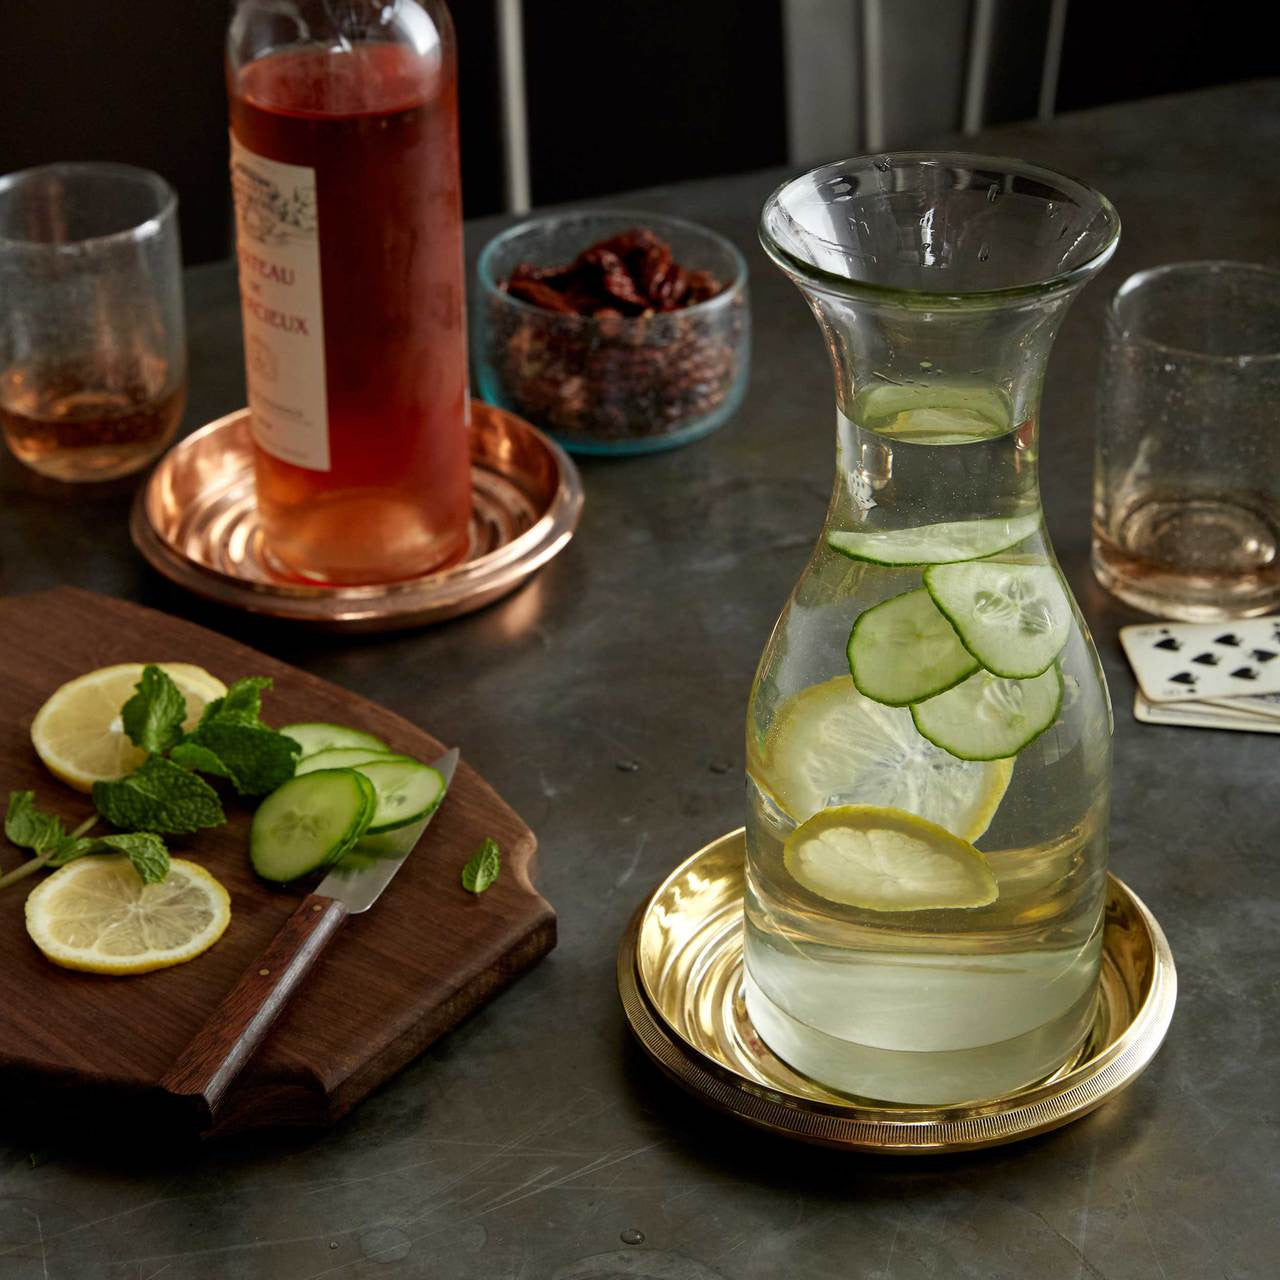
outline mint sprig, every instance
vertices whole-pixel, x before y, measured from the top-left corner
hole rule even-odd
[[[94,803],[109,822],[126,830],[186,834],[204,827],[220,825],[227,820],[216,791],[198,773],[228,779],[240,795],[267,795],[294,775],[300,745],[261,722],[261,696],[273,683],[268,677],[248,677],[233,684],[224,696],[207,704],[194,730],[183,734],[181,727],[188,713],[184,697],[171,677],[156,665],[148,665],[122,712],[122,723],[132,742],[150,753],[142,765],[124,778],[94,784]]]
[[[4,819],[4,833],[10,842],[33,853],[34,857],[0,878],[0,888],[43,868],[59,867],[82,856],[113,853],[126,855],[145,883],[157,883],[169,872],[169,854],[160,835],[182,835],[225,823],[226,816],[217,792],[201,774],[227,778],[241,795],[265,795],[293,776],[301,745],[261,722],[261,698],[273,683],[267,677],[251,677],[235,682],[224,696],[208,703],[192,732],[182,732],[188,709],[183,694],[171,677],[155,664],[148,664],[120,714],[126,736],[148,754],[142,764],[129,775],[93,785],[93,800],[99,814],[120,832],[98,837],[86,836],[96,819],[91,818],[69,833],[58,816],[38,809],[31,791],[12,792]]]
[[[5,835],[14,845],[32,850],[36,856],[0,878],[0,889],[41,869],[62,866],[83,856],[121,852],[127,856],[144,883],[157,883],[167,876],[170,863],[168,851],[158,835],[139,833],[88,837],[84,834],[97,819],[92,816],[68,834],[60,818],[37,808],[32,791],[15,791],[10,794],[4,824]]]

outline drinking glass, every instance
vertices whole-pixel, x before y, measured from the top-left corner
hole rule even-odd
[[[1269,613],[1280,603],[1280,339],[1280,271],[1246,263],[1203,261],[1170,264],[1132,275],[1117,292],[1107,316],[1107,344],[1098,395],[1092,557],[1096,578],[1117,597],[1148,612],[1173,619],[1210,621]]]
[[[17,458],[35,471],[65,481],[106,480],[138,471],[157,456],[173,436],[186,404],[186,359],[176,196],[165,181],[153,173],[126,165],[62,163],[0,177],[0,419],[7,444]]]

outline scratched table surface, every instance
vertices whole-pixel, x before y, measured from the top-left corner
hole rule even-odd
[[[692,217],[731,236],[750,259],[756,334],[751,392],[736,419],[708,440],[666,455],[582,465],[588,500],[579,533],[566,552],[524,590],[478,615],[433,629],[376,639],[320,637],[207,607],[155,577],[132,551],[124,525],[132,486],[68,491],[0,462],[0,589],[10,594],[70,582],[143,602],[207,624],[384,703],[461,749],[541,837],[540,885],[560,912],[560,946],[538,969],[410,1066],[333,1131],[192,1151],[105,1148],[93,1137],[5,1143],[0,1160],[0,1276],[5,1280],[610,1280],[917,1280],[1206,1280],[1274,1277],[1280,1264],[1280,986],[1280,806],[1274,801],[1280,742],[1268,736],[1137,725],[1116,627],[1136,618],[1101,594],[1087,568],[1093,398],[1105,300],[1129,272],[1169,260],[1229,257],[1279,264],[1280,80],[1157,100],[991,131],[969,145],[1058,167],[1102,188],[1120,208],[1125,230],[1117,258],[1074,305],[1055,349],[1044,402],[1044,498],[1053,539],[1099,643],[1117,710],[1112,865],[1156,911],[1176,952],[1182,993],[1167,1044],[1133,1088],[1088,1119],[1035,1141],[960,1158],[866,1159],[781,1143],[703,1111],[660,1078],[630,1041],[613,986],[615,942],[643,894],[682,856],[741,821],[743,711],[756,659],[821,523],[833,467],[832,395],[826,358],[808,308],[755,245],[755,218],[779,171],[703,181],[632,195],[619,203]],[[191,428],[244,403],[237,303],[231,268],[222,264],[190,273]],[[468,227],[472,256],[502,221]]]

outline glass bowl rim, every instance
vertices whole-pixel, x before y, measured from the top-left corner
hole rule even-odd
[[[748,280],[748,265],[742,252],[724,235],[701,224],[677,216],[616,207],[593,208],[584,207],[525,218],[491,237],[480,252],[476,266],[476,276],[482,292],[486,297],[497,299],[517,312],[538,317],[545,323],[598,328],[604,320],[610,328],[625,331],[633,326],[673,323],[683,316],[709,315],[729,307],[744,293]],[[733,275],[720,292],[709,299],[667,312],[652,311],[636,316],[601,317],[552,311],[512,296],[498,287],[492,265],[499,252],[520,236],[538,228],[558,229],[559,225],[595,218],[617,219],[620,230],[636,227],[658,231],[662,225],[704,238],[728,255],[733,265]]]
[[[91,252],[118,242],[140,241],[150,238],[174,217],[178,202],[177,194],[165,178],[149,169],[124,163],[104,161],[65,161],[30,167],[0,175],[0,197],[10,189],[39,176],[53,174],[75,177],[126,178],[135,184],[147,187],[156,198],[157,208],[141,221],[118,231],[71,240],[54,242],[11,237],[0,233],[0,249],[44,255],[68,254],[73,255]]]
[[[870,152],[824,164],[790,177],[776,187],[764,201],[757,233],[766,252],[784,271],[825,292],[852,298],[888,302],[980,307],[1025,299],[1036,299],[1068,290],[1084,283],[1111,258],[1118,244],[1121,228],[1118,212],[1107,197],[1090,185],[1058,171],[1017,158],[958,151],[903,151]],[[879,168],[879,162],[887,162],[891,168],[901,163],[923,167],[957,167],[1033,179],[1056,188],[1077,204],[1094,203],[1110,225],[1105,240],[1087,259],[1066,270],[1023,283],[994,289],[932,292],[851,279],[799,259],[777,241],[768,227],[768,213],[781,206],[781,196],[792,186],[819,173]]]
[[[1108,303],[1107,318],[1111,330],[1108,339],[1204,364],[1238,368],[1280,360],[1280,350],[1245,353],[1230,355],[1209,352],[1162,342],[1135,331],[1122,317],[1121,308],[1131,295],[1154,280],[1174,275],[1202,273],[1212,275],[1232,273],[1251,274],[1268,278],[1280,289],[1280,269],[1263,264],[1232,259],[1191,259],[1161,264],[1134,272],[1126,278],[1116,290]]]

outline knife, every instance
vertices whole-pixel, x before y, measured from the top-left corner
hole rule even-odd
[[[232,1082],[251,1058],[289,1001],[348,915],[367,912],[394,877],[440,807],[439,803],[427,817],[405,828],[362,839],[308,895],[215,1010],[159,1082],[162,1089],[195,1105],[206,1129],[213,1122]],[[445,779],[444,803],[460,754],[454,747],[432,765]]]

